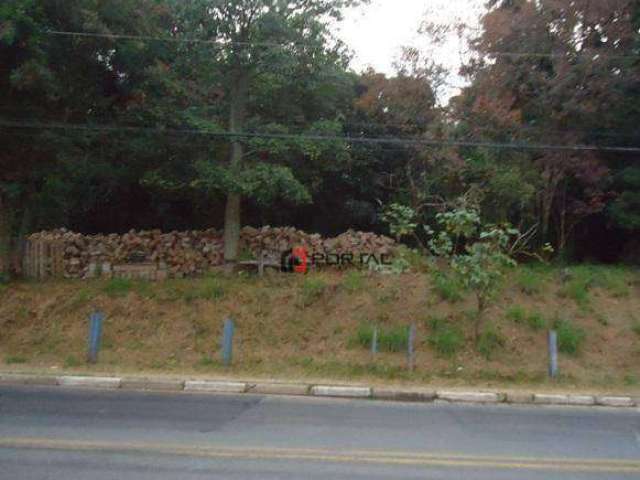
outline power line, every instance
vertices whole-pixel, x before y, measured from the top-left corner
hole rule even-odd
[[[185,43],[204,44],[216,46],[222,48],[233,46],[249,46],[273,48],[282,48],[294,45],[304,46],[310,44],[306,42],[290,42],[286,43],[268,42],[247,42],[170,37],[162,37],[147,35],[117,34],[107,33],[48,30],[43,32],[48,35],[100,38],[119,40],[165,41],[175,43]],[[577,56],[588,56],[592,61],[599,57],[617,59],[640,59],[640,54],[629,54],[621,55],[602,52],[587,53],[582,51],[562,53],[528,52],[492,51],[478,53],[488,56],[501,57],[524,58],[528,57],[537,58],[569,58]]]
[[[378,123],[371,121],[367,122],[353,121],[347,121],[340,124],[342,128],[356,134],[360,133],[365,134],[364,130],[387,130],[419,129],[428,127],[432,121],[419,121],[395,122],[382,120]],[[587,127],[583,129],[557,128],[553,128],[553,133],[580,133],[594,137],[610,139],[635,140],[640,140],[640,133],[621,133],[619,128]],[[534,125],[519,125],[521,126],[504,128],[502,132],[498,132],[495,127],[484,126],[474,126],[471,130],[462,133],[466,136],[470,136],[474,133],[483,132],[494,134],[503,133],[513,138],[518,132],[528,135],[538,133],[548,136],[550,132],[543,127]],[[0,110],[10,115],[18,115],[28,113],[32,116],[41,116],[43,112],[35,107],[9,107],[0,105]],[[285,128],[287,134],[304,134],[304,127],[309,124],[303,122],[286,124],[279,124],[277,121],[273,123]],[[117,118],[126,121],[137,121],[144,120],[144,115],[140,115],[130,112],[117,112]],[[208,107],[190,107],[179,113],[188,113],[192,109],[219,108],[215,106]],[[406,132],[407,135],[414,135],[428,132]],[[170,112],[175,119],[177,114],[176,110],[172,108]],[[98,120],[100,116],[95,116],[91,118]],[[110,117],[108,112],[104,115]],[[527,140],[533,140],[530,136]],[[169,113],[168,110],[162,113]]]
[[[250,46],[274,48],[282,48],[293,45],[305,45],[305,42],[291,42],[287,43],[265,42],[251,42],[229,41],[170,37],[161,37],[146,35],[116,34],[91,32],[58,31],[54,30],[48,30],[43,32],[44,34],[58,36],[71,36],[80,37],[101,38],[117,40],[122,40],[164,41],[168,42],[177,43],[205,44],[212,45],[221,48],[232,46]]]
[[[428,139],[403,139],[395,137],[352,137],[332,135],[304,134],[279,134],[275,133],[212,131],[188,129],[162,129],[154,128],[105,125],[97,126],[72,124],[11,122],[0,120],[0,126],[8,128],[52,129],[108,132],[115,132],[119,131],[145,133],[157,135],[166,135],[170,134],[181,135],[201,135],[216,138],[249,139],[296,140],[323,141],[338,141],[355,144],[392,145],[409,145],[431,147],[459,147],[524,150],[575,151],[582,151],[618,153],[640,153],[640,147],[581,145],[563,145],[543,144],[482,142]]]
[[[490,51],[488,52],[484,52],[483,55],[497,57],[526,58],[528,57],[533,58],[565,58],[569,59],[575,57],[589,57],[593,61],[601,57],[611,59],[640,59],[640,55],[637,54],[633,55],[621,55],[598,52],[589,53],[580,51],[579,52],[555,53],[531,52],[504,52]]]

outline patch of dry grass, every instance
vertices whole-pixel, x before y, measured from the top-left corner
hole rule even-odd
[[[90,370],[215,373],[298,377],[357,378],[401,381],[536,382],[546,377],[546,323],[559,312],[584,334],[577,356],[562,354],[560,368],[567,382],[629,384],[640,359],[639,336],[628,333],[634,324],[628,319],[640,306],[637,283],[625,282],[630,294],[622,296],[620,288],[593,285],[594,294],[589,295],[590,310],[585,312],[571,297],[557,295],[563,288],[558,275],[545,271],[545,281],[535,293],[512,280],[487,314],[500,337],[488,337],[481,353],[473,343],[471,315],[476,303],[466,292],[456,303],[434,296],[433,276],[422,273],[395,275],[326,271],[303,276],[273,273],[263,278],[243,275],[217,276],[193,280],[172,280],[162,283],[132,282],[121,289],[106,281],[29,283],[12,283],[0,295],[0,357],[8,368],[67,368],[73,370]],[[353,348],[353,341],[362,325],[376,325],[384,332],[405,332],[409,324],[416,323],[416,372],[407,372],[404,348],[391,348],[373,357],[367,348]],[[85,365],[88,316],[95,308],[107,314],[98,366]],[[233,368],[225,370],[219,363],[219,343],[223,322],[226,317],[233,317],[237,324]],[[428,318],[445,318],[449,328],[434,329]],[[607,311],[608,323],[601,322],[598,313]],[[17,365],[12,359],[25,359]],[[521,278],[516,270],[514,279]]]

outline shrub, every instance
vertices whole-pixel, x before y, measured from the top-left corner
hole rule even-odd
[[[524,323],[527,317],[527,313],[524,308],[518,305],[510,306],[506,313],[507,319],[519,324]]]
[[[311,305],[321,297],[326,289],[327,285],[326,285],[325,281],[320,278],[309,277],[311,278],[305,278],[305,279],[302,285],[300,295],[301,293],[301,306],[304,307]]]
[[[594,277],[594,285],[605,289],[609,291],[613,297],[617,298],[628,297],[630,294],[630,289],[628,283],[627,273],[624,269],[612,267],[600,267],[598,272]]]
[[[373,337],[374,327],[370,325],[365,324],[361,324],[357,329],[355,343],[364,348],[370,348],[373,341]]]
[[[455,279],[441,272],[435,272],[432,278],[435,291],[442,300],[454,303],[462,300],[462,285]]]
[[[632,326],[632,330],[636,335],[640,336],[640,322],[637,321],[636,320]]]
[[[408,327],[399,326],[388,329],[382,328],[378,328],[378,350],[382,352],[387,352],[396,353],[406,350],[408,343]],[[367,324],[361,324],[356,333],[355,343],[364,348],[371,348],[374,334],[374,327]]]
[[[399,352],[407,349],[408,343],[408,328],[401,326],[399,327],[395,327],[389,330],[381,329],[379,336],[379,347],[380,351],[393,352]]]
[[[527,323],[530,328],[537,331],[545,329],[547,326],[547,322],[543,315],[539,311],[535,311],[530,313],[527,317]]]
[[[533,269],[528,267],[524,267],[519,271],[516,282],[520,290],[527,295],[534,295],[539,294],[542,290],[543,277],[540,273]]]
[[[79,360],[74,356],[73,355],[69,355],[65,358],[64,363],[64,367],[67,368],[71,368],[79,366],[81,364]]]
[[[403,258],[407,261],[412,271],[426,273],[429,268],[428,258],[420,251],[416,249],[410,249],[403,245],[402,245],[397,249],[396,256]]]
[[[559,292],[560,296],[564,298],[572,298],[580,307],[584,307],[588,306],[590,299],[589,294],[589,290],[593,283],[593,278],[591,270],[586,268],[575,268],[572,273],[573,278],[570,278],[564,287]]]
[[[576,355],[580,350],[586,335],[584,330],[574,325],[569,321],[564,319],[557,319],[554,323],[554,327],[557,333],[558,341],[558,348],[560,352],[572,355]]]
[[[488,360],[490,360],[494,353],[499,349],[503,348],[505,343],[504,337],[496,330],[489,326],[481,333],[481,334],[478,340],[478,351]]]
[[[190,302],[196,300],[207,300],[214,301],[223,297],[225,293],[224,289],[220,282],[217,278],[207,278],[197,282],[193,281],[192,286],[184,292],[183,297],[186,302]]]
[[[7,365],[14,364],[22,364],[27,362],[27,359],[23,357],[19,356],[8,356],[5,358],[5,362]]]
[[[364,276],[361,271],[356,270],[352,270],[347,272],[342,283],[343,286],[348,292],[353,293],[360,291],[364,288]]]
[[[455,355],[460,349],[464,343],[464,337],[459,328],[458,328],[445,319],[438,317],[432,317],[427,321],[431,330],[431,334],[428,338],[428,342],[438,355],[445,357],[449,357]]]
[[[131,280],[122,278],[113,278],[108,281],[104,288],[104,292],[109,296],[113,298],[116,297],[121,297],[126,295],[130,292],[133,287],[133,283]]]

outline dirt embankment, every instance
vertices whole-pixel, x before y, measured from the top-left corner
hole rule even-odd
[[[564,280],[560,270],[522,267],[513,273],[484,317],[481,342],[477,345],[472,336],[475,306],[473,296],[445,277],[429,272],[383,275],[366,272],[323,272],[306,275],[273,274],[261,279],[252,276],[212,277],[154,283],[119,280],[65,281],[11,284],[0,291],[0,368],[123,372],[142,371],[349,379],[369,379],[381,382],[401,382],[463,384],[525,384],[546,382],[547,328],[559,328],[563,343],[560,364],[563,384],[637,390],[640,377],[640,286],[637,274],[621,268],[581,267]],[[98,366],[84,364],[89,313],[96,308],[107,314]],[[223,320],[230,315],[237,323],[233,366],[227,371],[219,364],[219,341]],[[407,373],[404,346],[407,326],[413,322],[417,325],[415,372]],[[381,352],[374,357],[370,352],[371,330],[378,327]]]

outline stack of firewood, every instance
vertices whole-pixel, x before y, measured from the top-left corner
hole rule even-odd
[[[32,234],[28,240],[33,245],[56,246],[48,249],[37,248],[27,249],[33,255],[42,256],[54,251],[59,258],[27,259],[38,264],[62,265],[59,269],[43,269],[50,272],[61,270],[65,278],[86,278],[110,274],[114,266],[134,264],[154,264],[167,271],[167,276],[177,278],[198,276],[223,263],[223,241],[222,232],[215,230],[177,232],[163,233],[159,230],[141,231],[131,231],[125,234],[85,235],[62,229]],[[281,253],[295,247],[305,247],[310,254],[321,253],[390,254],[395,243],[389,238],[371,233],[349,231],[335,238],[323,239],[319,234],[311,234],[289,227],[265,227],[260,228],[244,227],[241,232],[240,247],[242,256],[257,259],[262,255],[278,259]]]

